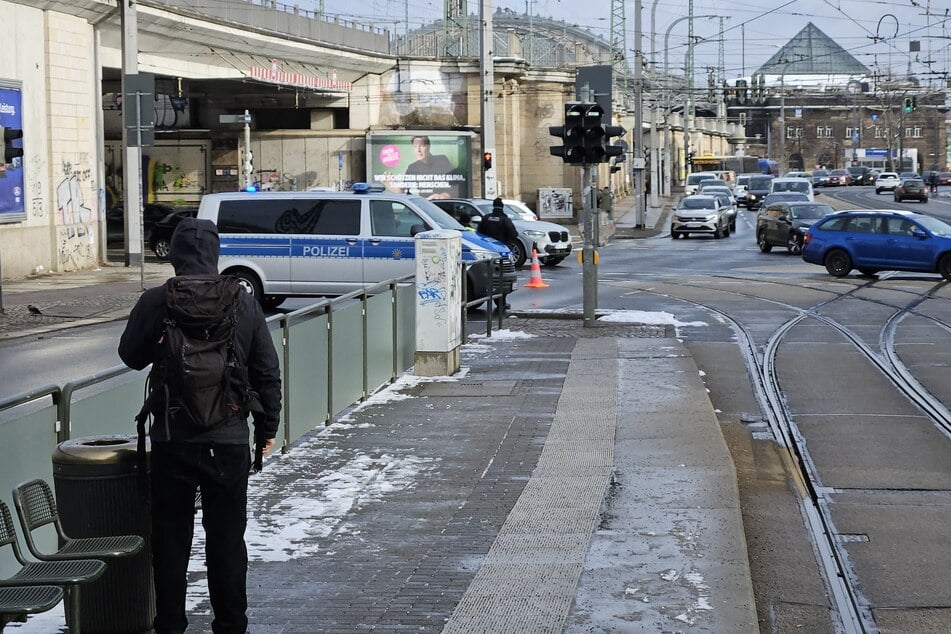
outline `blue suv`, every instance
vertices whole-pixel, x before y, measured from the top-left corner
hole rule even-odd
[[[892,270],[937,273],[951,282],[951,225],[942,220],[921,214],[897,210],[854,210],[831,214],[813,224],[805,235],[802,256],[806,262],[825,266],[828,272],[835,277],[845,276],[855,267],[864,275],[873,275],[883,270]]]

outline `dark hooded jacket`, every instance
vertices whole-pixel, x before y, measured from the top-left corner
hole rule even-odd
[[[281,404],[281,386],[279,361],[261,307],[248,293],[241,293],[236,316],[235,346],[238,363],[248,366],[250,387],[258,393],[264,414],[255,414],[254,425],[265,439],[274,438],[278,429]],[[141,370],[153,362],[159,353],[159,341],[163,332],[166,313],[165,289],[163,285],[146,290],[133,309],[119,343],[118,353],[123,362],[132,369]],[[209,220],[186,218],[177,225],[170,242],[170,259],[177,275],[214,275],[218,274],[219,238],[216,225]],[[167,427],[164,420],[154,420],[150,434],[153,442],[174,441],[232,444],[249,443],[248,421],[237,414],[231,421],[210,429],[197,428],[186,422],[177,421],[170,415]]]
[[[479,223],[477,231],[481,234],[495,239],[503,244],[508,245],[512,243],[518,239],[518,231],[509,217],[505,214],[503,204],[500,198],[496,198],[493,202],[493,208],[491,213],[484,216]]]

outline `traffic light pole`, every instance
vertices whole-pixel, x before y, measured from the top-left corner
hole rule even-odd
[[[594,327],[596,322],[597,296],[597,256],[595,235],[597,224],[597,219],[595,213],[595,200],[596,184],[593,179],[593,171],[590,165],[585,163],[582,168],[582,186],[583,220],[584,235],[582,251],[583,295],[583,327]]]
[[[123,202],[125,237],[125,266],[139,265],[144,267],[142,216],[144,212],[141,179],[141,149],[140,130],[130,130],[129,125],[123,125]],[[128,77],[138,75],[137,9],[135,3],[123,0],[119,3],[121,7],[122,47],[123,97],[123,109],[140,108],[140,97],[129,88]],[[135,94],[135,104],[128,103],[129,93]],[[138,128],[138,111],[136,111],[136,123]]]

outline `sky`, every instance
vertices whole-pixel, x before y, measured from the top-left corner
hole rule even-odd
[[[910,60],[913,74],[944,81],[951,70],[951,19],[948,0],[749,0],[740,4],[711,0],[694,0],[694,15],[718,15],[728,19],[724,21],[724,76],[727,80],[749,74],[769,59],[777,50],[811,21],[866,66],[884,73],[889,66],[896,72],[906,73]],[[408,2],[410,29],[439,18],[443,12],[444,0],[369,0],[363,3],[353,3],[348,0],[323,0],[324,12],[403,33]],[[495,0],[492,6],[567,21],[609,39],[611,0]],[[718,65],[719,19],[694,19],[694,35],[712,40],[695,47],[697,68]],[[662,64],[665,33],[674,21],[688,14],[688,0],[656,0],[656,23],[658,63]],[[670,65],[683,65],[688,21],[684,20],[673,27],[670,37]],[[642,0],[643,49],[646,57],[650,54],[651,13],[654,0]],[[629,0],[625,4],[629,57],[633,59],[634,39],[634,3]],[[316,10],[320,0],[296,0],[301,8]],[[912,39],[920,42],[920,53],[908,53]],[[470,15],[478,12],[479,2],[467,0]]]

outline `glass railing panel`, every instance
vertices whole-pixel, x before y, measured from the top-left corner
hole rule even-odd
[[[334,416],[363,397],[364,368],[363,355],[364,340],[362,303],[357,300],[334,310],[332,314],[332,351],[331,375],[332,385],[332,407],[331,415]]]
[[[292,442],[316,427],[326,423],[328,412],[328,365],[327,361],[328,349],[328,318],[326,313],[302,318],[291,323],[289,334],[289,371],[283,374],[283,379],[288,382],[290,420],[288,440]]]

